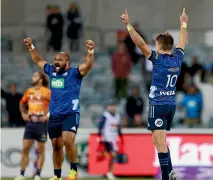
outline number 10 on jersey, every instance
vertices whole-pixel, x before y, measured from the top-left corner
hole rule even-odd
[[[177,79],[177,75],[167,75],[167,81],[166,88],[170,87],[174,87],[176,85]]]

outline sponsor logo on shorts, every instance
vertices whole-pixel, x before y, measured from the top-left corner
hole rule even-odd
[[[52,78],[51,83],[52,88],[64,88],[64,79],[62,78],[56,79],[58,78]]]
[[[158,127],[162,127],[163,123],[163,120],[161,119],[156,119],[155,122],[155,126]]]
[[[41,138],[42,143],[43,142],[47,140],[47,138],[46,134],[43,134]]]

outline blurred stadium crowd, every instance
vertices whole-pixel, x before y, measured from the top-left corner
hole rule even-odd
[[[148,109],[148,94],[152,70],[152,66],[138,50],[132,42],[125,29],[115,29],[111,30],[115,35],[114,43],[108,45],[104,44],[101,40],[97,42],[98,45],[95,57],[95,66],[83,82],[80,99],[81,103],[81,127],[96,127],[98,118],[105,107],[107,100],[114,98],[118,99],[118,108],[123,117],[123,126],[130,128],[146,128]],[[71,58],[72,66],[77,66],[84,56],[82,46],[85,36],[97,39],[92,33],[87,33],[93,31],[94,27],[84,26],[84,16],[80,6],[75,3],[71,3],[67,11],[62,11],[59,5],[51,4],[47,5],[46,10],[46,22],[44,26],[42,20],[39,25],[35,25],[35,29],[45,33],[41,39],[36,30],[32,31],[33,34],[23,31],[19,38],[20,43],[17,44],[17,40],[5,31],[11,26],[6,24],[2,24],[3,32],[1,36],[2,50],[1,67],[2,71],[1,104],[1,123],[2,127],[20,127],[26,125],[22,119],[19,110],[19,102],[23,93],[30,85],[30,80],[31,76],[37,69],[31,62],[29,55],[22,46],[21,41],[27,35],[32,37],[35,45],[42,53],[48,62],[53,62],[54,52],[63,50],[71,53]],[[195,43],[191,44],[189,39],[189,44],[185,51],[185,61],[182,66],[182,70],[177,85],[177,109],[173,126],[176,128],[191,128],[198,127],[213,128],[213,103],[212,99],[213,87],[213,54],[212,47],[207,43],[203,42],[199,44]],[[135,28],[146,40],[150,46],[154,48],[154,42],[153,37],[157,32],[144,29],[140,29],[141,25],[137,22],[133,24]]]

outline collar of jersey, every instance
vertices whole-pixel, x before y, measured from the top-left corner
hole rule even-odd
[[[67,70],[59,72],[56,72],[54,69],[54,73],[58,74],[56,75],[61,75],[69,71]]]

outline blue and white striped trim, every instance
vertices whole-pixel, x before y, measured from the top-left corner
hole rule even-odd
[[[154,118],[154,114],[155,106],[152,106],[151,104],[150,109],[149,116],[150,118]]]

